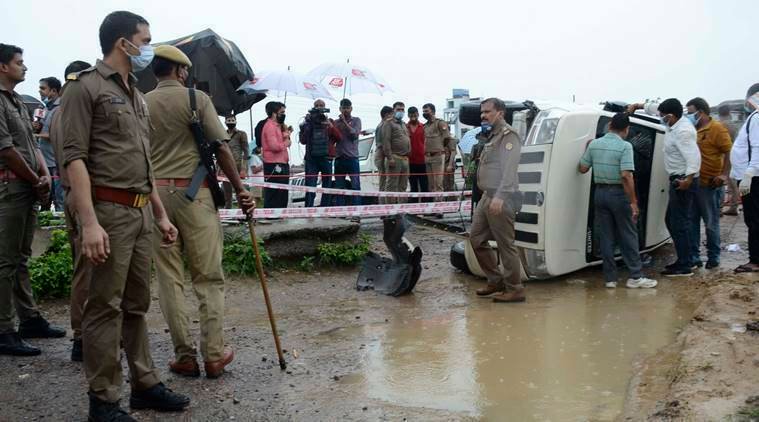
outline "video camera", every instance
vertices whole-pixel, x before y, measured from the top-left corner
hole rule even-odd
[[[316,107],[309,110],[308,115],[306,120],[316,123],[321,123],[327,121],[327,114],[331,110],[327,108],[316,108]]]

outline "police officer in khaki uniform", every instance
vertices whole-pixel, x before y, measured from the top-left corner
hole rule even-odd
[[[386,174],[383,191],[392,192],[405,192],[408,186],[409,172],[409,165],[408,156],[410,152],[410,137],[406,126],[403,121],[405,113],[405,105],[401,102],[397,102],[393,104],[393,118],[384,123],[383,127],[380,134],[380,142],[385,159],[384,172]],[[398,203],[398,198],[386,198],[383,203],[391,204]]]
[[[381,138],[382,134],[381,133],[387,121],[393,118],[393,108],[384,105],[380,112],[381,121],[376,128],[374,133],[375,145],[375,150],[373,156],[374,164],[376,169],[379,174],[378,179],[378,183],[379,191],[384,191],[385,181],[384,169],[385,157],[382,150]]]
[[[442,192],[444,188],[444,172],[453,171],[446,166],[452,145],[455,159],[455,140],[450,133],[448,124],[444,121],[435,117],[436,108],[433,104],[429,103],[423,106],[422,115],[426,122],[424,126],[425,136],[425,152],[426,170],[428,174],[428,182],[431,192]]]
[[[236,128],[237,121],[235,116],[230,116],[225,119],[225,123],[227,127],[227,133],[228,145],[234,158],[235,163],[238,175],[243,178],[247,177],[248,171],[247,163],[250,158],[248,137],[247,133]],[[225,195],[225,208],[229,209],[232,208],[232,201],[234,189],[233,185],[229,182],[223,182],[223,187]]]
[[[30,256],[37,216],[37,202],[49,204],[50,178],[45,162],[33,136],[32,121],[20,95],[15,92],[15,86],[24,80],[27,68],[24,64],[22,48],[0,43],[0,354],[28,356],[41,354],[41,350],[28,344],[21,338],[48,337],[65,337],[65,330],[52,326],[41,316],[33,297],[27,265]],[[17,313],[21,324],[17,332],[14,320]]]
[[[180,411],[189,405],[189,398],[171,391],[162,384],[151,358],[145,317],[150,305],[150,268],[154,226],[162,232],[162,244],[168,247],[176,240],[177,231],[167,218],[154,184],[150,153],[148,108],[143,96],[135,86],[136,79],[131,72],[145,69],[153,59],[149,25],[144,18],[126,11],[110,13],[100,26],[100,42],[104,57],[95,66],[80,73],[76,81],[70,82],[62,101],[63,143],[64,165],[67,171],[75,206],[78,229],[86,265],[91,266],[92,276],[82,322],[84,358],[84,369],[89,385],[90,421],[134,421],[119,405],[121,385],[120,343],[126,353],[131,385],[130,408]]]
[[[201,353],[205,361],[205,372],[208,377],[218,377],[233,359],[234,351],[225,348],[223,332],[224,306],[224,277],[222,269],[222,253],[223,233],[210,189],[202,186],[193,200],[188,199],[186,192],[201,160],[190,126],[193,116],[190,103],[189,89],[185,87],[191,62],[185,54],[174,46],[164,45],[156,47],[152,69],[159,82],[156,89],[145,95],[151,115],[151,154],[155,175],[155,183],[169,219],[180,230],[177,242],[171,248],[159,248],[160,238],[153,244],[161,310],[170,330],[176,357],[169,365],[172,372],[187,376],[199,376],[200,372],[185,301],[184,254],[191,273],[192,286],[200,306]],[[239,202],[244,210],[250,210],[254,205],[252,195],[245,190],[238,173],[240,169],[228,143],[223,141],[218,154],[219,164],[237,193]],[[211,141],[226,140],[230,134],[222,127],[210,98],[202,92],[195,90],[197,115],[202,124],[206,138]]]
[[[520,159],[521,144],[518,134],[504,121],[505,105],[499,98],[489,98],[481,103],[482,131],[480,135],[487,141],[481,153],[477,176],[477,183],[483,194],[474,212],[470,234],[470,240],[477,260],[488,280],[487,287],[477,290],[477,296],[492,297],[495,302],[521,302],[525,300],[524,287],[521,281],[520,263],[516,247],[514,243],[515,237],[514,220],[521,205],[517,172]],[[498,268],[498,260],[488,242],[495,239],[503,268],[503,272]]]
[[[72,361],[79,362],[83,361],[82,340],[82,332],[81,328],[84,306],[88,294],[89,284],[91,277],[91,267],[84,264],[85,258],[81,252],[81,246],[77,232],[76,215],[70,191],[70,185],[65,167],[61,166],[58,170],[61,188],[64,192],[64,213],[72,256],[73,270],[71,285],[70,310],[70,319],[73,336],[71,356]],[[61,120],[61,108],[59,104],[52,112],[50,127],[50,142],[53,147],[57,163],[64,163],[63,148],[63,134]],[[77,79],[79,72],[91,67],[89,63],[81,61],[75,61],[67,66],[64,73],[66,81],[61,91],[61,97],[68,86],[69,82]]]

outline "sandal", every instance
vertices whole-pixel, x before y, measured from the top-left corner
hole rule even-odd
[[[741,265],[734,270],[735,273],[748,273],[759,272],[759,266],[754,266],[751,264],[743,264],[745,265]]]

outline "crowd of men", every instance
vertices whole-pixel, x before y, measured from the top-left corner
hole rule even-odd
[[[266,181],[288,184],[292,127],[286,124],[285,104],[273,101],[266,105],[267,116],[256,128],[255,139],[262,158],[249,164],[248,135],[237,129],[234,117],[227,118],[225,131],[207,94],[186,86],[192,61],[174,46],[152,47],[149,22],[137,15],[125,11],[109,13],[100,26],[99,36],[103,57],[94,64],[74,60],[64,71],[65,85],[53,77],[40,80],[40,93],[50,109],[42,121],[35,121],[14,88],[26,78],[22,48],[0,43],[0,291],[0,354],[30,356],[42,353],[24,339],[66,336],[66,330],[51,325],[40,313],[32,294],[27,268],[39,202],[65,211],[74,261],[70,320],[74,336],[71,360],[82,361],[89,388],[89,418],[93,421],[133,421],[119,404],[122,379],[120,353],[124,348],[130,373],[131,409],[183,410],[191,399],[164,386],[150,354],[145,316],[149,310],[151,261],[155,266],[160,305],[170,333],[175,355],[168,370],[183,376],[201,376],[200,358],[207,377],[220,377],[235,355],[224,339],[224,275],[222,269],[222,230],[216,207],[231,206],[233,196],[247,215],[256,207],[255,195],[245,188],[242,178],[262,171]],[[666,130],[664,145],[665,165],[671,184],[666,222],[675,244],[677,260],[663,271],[664,276],[687,276],[702,263],[700,256],[700,221],[706,225],[707,269],[719,267],[719,215],[725,185],[733,186],[728,214],[734,212],[740,195],[749,232],[749,262],[737,268],[736,272],[759,272],[759,184],[759,143],[751,144],[750,133],[759,133],[759,119],[754,119],[758,83],[747,91],[747,121],[738,131],[711,118],[709,105],[700,97],[687,102],[685,109],[676,98],[657,103],[636,104],[611,119],[608,135],[590,142],[578,168],[581,173],[594,169],[596,218],[600,219],[606,287],[616,287],[615,241],[630,271],[627,288],[651,288],[658,283],[642,275],[635,222],[639,213],[634,187],[632,147],[626,142],[631,114],[640,108],[659,117]],[[482,195],[473,213],[470,241],[488,283],[476,294],[500,302],[520,302],[526,299],[514,237],[514,221],[522,203],[517,174],[522,141],[505,119],[506,105],[499,98],[488,98],[481,103],[481,144],[475,181]],[[422,124],[417,107],[409,107],[407,123],[405,104],[398,102],[382,108],[375,136],[374,162],[380,173],[380,191],[415,192],[452,190],[451,176],[457,143],[431,103],[422,106]],[[360,190],[358,140],[363,131],[348,99],[341,100],[338,120],[328,119],[324,101],[317,100],[301,126],[298,141],[306,146],[306,183],[313,187],[321,174],[322,186]],[[225,177],[220,199],[207,179],[195,177],[205,168],[196,130],[199,124],[208,140],[216,140],[216,165]],[[185,295],[185,261],[200,307],[200,351],[192,338]],[[134,74],[151,65],[159,85],[145,96],[136,87]],[[269,208],[287,207],[287,190],[266,188],[262,202]],[[360,204],[360,197],[322,195],[321,205]],[[313,193],[306,197],[306,206],[315,206]],[[493,239],[498,245],[498,257],[488,243]]]
[[[664,101],[632,104],[625,113],[618,113],[612,118],[606,135],[589,143],[579,165],[579,171],[586,174],[592,167],[595,186],[594,214],[599,226],[601,249],[606,287],[613,288],[617,286],[617,266],[615,260],[615,245],[619,247],[630,276],[626,283],[627,288],[655,288],[658,282],[643,275],[639,251],[637,220],[639,212],[633,175],[634,169],[632,145],[625,141],[629,133],[630,117],[638,110],[659,118],[666,131],[664,139],[664,166],[669,178],[669,199],[665,222],[675,247],[676,260],[665,267],[661,275],[668,277],[691,277],[697,268],[714,269],[720,266],[721,243],[720,238],[720,216],[736,214],[739,201],[743,203],[744,219],[749,231],[749,262],[734,269],[736,273],[759,272],[759,209],[754,176],[759,174],[759,158],[756,154],[757,143],[751,144],[751,133],[759,130],[759,119],[755,119],[759,83],[748,88],[744,107],[747,119],[741,128],[732,117],[728,106],[719,107],[719,120],[712,117],[710,105],[702,97],[693,98],[684,105],[677,99],[671,98]],[[701,256],[701,225],[703,221],[706,240],[706,263]],[[729,195],[726,210],[722,212],[726,191]]]

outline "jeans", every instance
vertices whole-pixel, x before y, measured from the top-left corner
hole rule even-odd
[[[429,192],[427,170],[427,164],[409,164],[409,171],[411,175],[409,176],[410,192]],[[410,198],[408,202],[422,202],[420,198]]]
[[[633,221],[632,216],[631,204],[624,191],[622,185],[596,185],[594,197],[594,208],[595,218],[600,228],[600,247],[603,259],[603,269],[605,282],[617,282],[617,266],[615,260],[615,243],[619,244],[623,260],[630,271],[630,278],[637,279],[642,277],[637,226]]]
[[[346,158],[338,157],[335,161],[335,174],[340,175],[335,177],[335,187],[338,189],[348,189],[349,185],[351,190],[361,191],[360,174],[360,167],[358,158]],[[350,201],[352,205],[356,206],[361,205],[362,201],[360,196],[346,196],[340,195],[336,197],[336,205],[342,206]],[[350,175],[349,184],[346,180],[346,174]]]
[[[289,165],[284,163],[264,163],[264,181],[270,183],[289,184]],[[289,191],[285,190],[268,188],[264,188],[264,208],[287,208],[289,199]]]
[[[691,233],[691,256],[694,263],[700,262],[700,232],[701,220],[703,220],[706,234],[707,257],[709,262],[719,263],[720,259],[720,217],[719,219],[721,193],[725,191],[723,187],[714,188],[701,186],[695,195],[695,199],[690,229]]]
[[[699,188],[699,178],[694,178],[688,190],[676,190],[670,183],[669,194],[669,201],[665,219],[666,226],[672,238],[675,248],[677,256],[677,260],[674,264],[677,269],[689,269],[695,264],[692,260],[691,235],[691,225],[695,199]]]
[[[749,259],[752,264],[759,264],[759,177],[752,177],[751,190],[749,194],[742,197],[742,201],[744,214],[744,221],[748,228]]]
[[[321,173],[322,177],[321,187],[326,188],[332,188],[332,166],[329,158],[325,156],[326,157],[312,158],[305,161],[305,174],[306,172],[305,183],[306,186],[315,187],[317,182],[317,174]],[[307,192],[305,196],[305,207],[313,207],[315,199],[316,193],[312,192]],[[331,201],[330,195],[322,193],[320,207],[331,206],[330,200]]]
[[[60,175],[58,171],[57,167],[48,167],[49,173],[52,179],[50,195],[51,201],[54,207],[55,211],[62,212],[64,211],[64,192],[62,184],[59,177]]]

